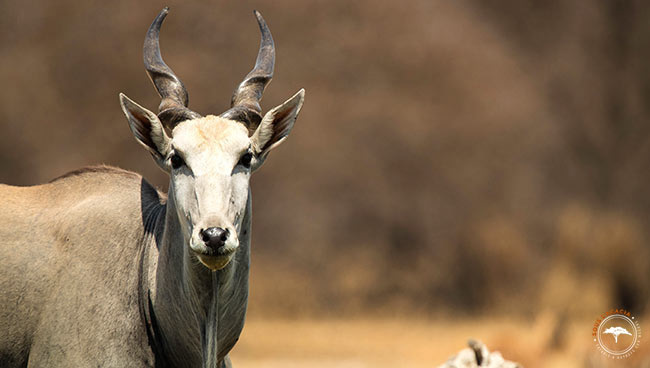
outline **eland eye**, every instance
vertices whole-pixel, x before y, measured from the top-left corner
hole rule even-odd
[[[174,153],[171,157],[171,164],[173,168],[173,169],[177,169],[184,165],[185,163],[183,159],[178,154]]]
[[[252,153],[248,152],[241,156],[241,157],[238,164],[243,166],[246,168],[250,168],[252,159],[253,158]]]

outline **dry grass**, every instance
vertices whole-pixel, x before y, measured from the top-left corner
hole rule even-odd
[[[382,319],[362,320],[267,320],[254,318],[248,321],[241,339],[232,354],[234,364],[238,367],[359,367],[436,367],[465,346],[468,338],[476,338],[485,342],[490,349],[502,352],[505,358],[521,363],[526,367],[639,367],[650,365],[650,350],[647,343],[643,343],[641,349],[627,361],[617,362],[599,357],[590,337],[592,321],[585,320],[568,323],[562,327],[563,332],[558,334],[558,321],[551,315],[543,315],[532,321],[505,319],[459,320],[450,319],[430,320]],[[650,324],[646,323],[643,328],[647,330]]]

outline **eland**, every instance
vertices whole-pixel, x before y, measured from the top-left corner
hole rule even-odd
[[[169,11],[165,7],[152,23],[145,37],[144,50],[145,67],[162,100],[157,115],[120,93],[120,104],[135,138],[153,157],[158,166],[170,175],[168,194],[160,193],[138,174],[106,166],[84,168],[64,175],[46,184],[27,187],[0,185],[0,367],[230,367],[229,352],[237,341],[242,330],[247,307],[251,228],[251,204],[250,175],[262,165],[270,151],[284,141],[293,126],[304,100],[302,89],[284,103],[263,114],[260,105],[263,91],[273,76],[275,52],[272,36],[261,14],[255,12],[261,33],[261,42],[255,66],[234,91],[230,109],[218,116],[202,116],[188,108],[188,95],[182,82],[164,62],[159,49],[159,29]]]

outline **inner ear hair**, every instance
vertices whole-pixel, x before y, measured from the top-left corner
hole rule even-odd
[[[120,94],[120,101],[123,111],[127,118],[130,128],[138,142],[146,148],[157,160],[164,159],[169,152],[170,148],[170,142],[158,117],[152,112],[141,106],[130,99],[125,94]]]
[[[269,111],[264,117],[254,136],[254,140],[261,156],[265,156],[272,149],[281,143],[287,137],[291,130],[300,111],[304,101],[304,89],[301,90],[282,104]]]

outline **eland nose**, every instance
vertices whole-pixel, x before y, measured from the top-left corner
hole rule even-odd
[[[200,231],[201,237],[207,246],[214,249],[224,246],[229,236],[229,230],[218,227],[211,227]]]

